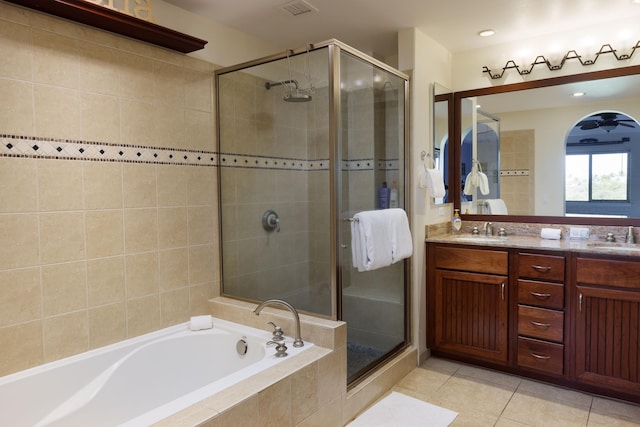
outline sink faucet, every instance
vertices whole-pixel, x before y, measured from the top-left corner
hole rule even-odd
[[[485,222],[483,228],[485,231],[485,235],[488,236],[492,236],[493,234],[493,224],[490,222]]]
[[[625,242],[628,243],[636,243],[634,232],[633,233],[634,228],[633,226],[629,226],[627,232],[625,236]]]
[[[258,305],[254,311],[254,315],[259,315],[263,308],[267,306],[281,306],[289,310],[292,314],[294,318],[295,335],[293,345],[295,347],[301,347],[305,345],[300,335],[300,322],[299,315],[297,311],[292,305],[285,301],[277,299],[270,299],[265,301]]]

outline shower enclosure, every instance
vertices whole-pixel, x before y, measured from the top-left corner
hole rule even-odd
[[[272,298],[284,299],[301,311],[347,322],[348,339],[347,354],[349,383],[407,344],[408,264],[406,260],[378,270],[361,273],[352,266],[350,220],[356,212],[379,208],[377,194],[383,183],[398,190],[398,207],[407,209],[405,195],[406,180],[405,149],[408,78],[398,71],[335,40],[333,40],[216,71],[218,106],[218,135],[221,231],[221,264],[224,295],[257,302]]]

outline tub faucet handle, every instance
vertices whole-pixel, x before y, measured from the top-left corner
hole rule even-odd
[[[271,345],[275,344],[276,346],[276,352],[275,357],[279,358],[288,356],[287,352],[287,347],[284,342],[267,341],[267,345]]]
[[[273,327],[273,335],[272,340],[275,341],[283,341],[284,339],[284,334],[282,328],[278,326],[274,323],[270,321],[270,322],[267,323]]]

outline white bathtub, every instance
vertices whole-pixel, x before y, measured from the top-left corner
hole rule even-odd
[[[274,348],[265,346],[271,337],[271,333],[214,318],[214,329],[190,332],[186,323],[0,378],[0,425],[16,427],[75,426],[147,426],[189,406],[281,361],[285,360],[312,346],[309,342],[303,348],[294,348],[291,339],[287,339],[288,357],[276,359]],[[248,343],[248,352],[244,355],[239,355],[235,345],[242,339]]]

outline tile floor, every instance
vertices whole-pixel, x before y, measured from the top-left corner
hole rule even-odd
[[[640,405],[629,404],[541,383],[510,375],[436,358],[430,358],[411,372],[396,385],[393,390],[460,413],[450,427],[483,426],[508,427],[532,426],[537,427],[623,427],[640,426]]]

